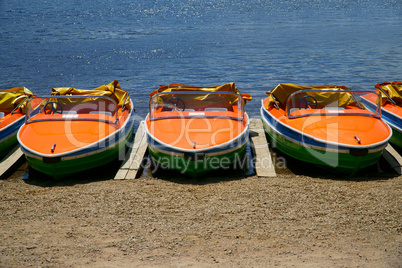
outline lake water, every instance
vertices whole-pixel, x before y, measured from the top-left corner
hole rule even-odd
[[[235,82],[242,93],[251,93],[255,99],[247,105],[247,112],[253,117],[259,116],[260,100],[265,96],[265,92],[280,83],[293,83],[305,85],[337,84],[360,90],[374,89],[375,83],[402,79],[402,0],[303,0],[273,1],[251,0],[147,0],[139,1],[117,0],[67,1],[56,0],[50,1],[15,0],[0,2],[0,89],[18,86],[26,86],[37,94],[49,94],[51,88],[64,86],[89,89],[118,80],[122,88],[128,90],[133,98],[139,118],[147,115],[149,94],[161,84],[178,83],[206,86]]]

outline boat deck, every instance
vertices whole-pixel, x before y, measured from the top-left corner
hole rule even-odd
[[[336,109],[303,109],[290,113],[296,117],[287,117],[285,110],[281,108],[277,109],[272,106],[268,108],[269,113],[277,119],[280,123],[289,127],[295,131],[319,140],[340,144],[355,146],[362,146],[376,144],[382,142],[390,136],[391,132],[387,125],[377,118],[372,116],[371,112],[354,108]],[[264,107],[266,107],[267,100],[263,101]],[[376,131],[372,131],[374,128]]]
[[[81,149],[105,138],[117,131],[124,123],[128,117],[128,111],[121,113],[119,110],[118,118],[120,119],[115,122],[113,117],[106,114],[80,114],[74,113],[52,114],[38,114],[32,117],[32,122],[24,125],[19,133],[19,140],[27,148],[40,154],[53,156]]]
[[[232,140],[240,135],[246,129],[248,120],[247,115],[244,121],[240,121],[225,117],[208,117],[208,113],[204,112],[205,117],[201,117],[183,118],[177,117],[152,120],[148,117],[146,121],[147,127],[151,134],[162,143],[172,146],[187,150],[196,149],[204,149],[223,144]]]

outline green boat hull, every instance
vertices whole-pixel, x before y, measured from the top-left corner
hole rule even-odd
[[[195,176],[209,172],[216,169],[232,167],[235,163],[239,163],[240,168],[242,164],[241,161],[246,153],[247,142],[242,145],[234,150],[230,152],[220,154],[216,154],[212,156],[204,156],[199,159],[189,159],[182,155],[172,154],[165,153],[157,150],[151,146],[148,146],[150,157],[155,161],[157,166],[150,168],[164,169],[168,168],[169,169],[177,170],[186,175]]]
[[[380,150],[368,153],[364,155],[354,155],[349,152],[343,152],[320,149],[305,146],[305,145],[296,143],[275,132],[271,127],[264,122],[264,128],[272,145],[283,153],[288,155],[298,160],[334,169],[342,173],[346,173],[353,175],[359,170],[370,166],[377,163],[382,154],[383,150]]]
[[[62,178],[77,174],[84,171],[103,166],[109,163],[118,159],[121,154],[125,153],[126,148],[126,144],[129,138],[132,134],[132,129],[127,136],[118,143],[113,146],[94,153],[86,156],[78,157],[71,159],[50,160],[48,161],[34,157],[32,157],[26,154],[25,156],[30,167],[49,176],[56,178]]]
[[[401,132],[393,127],[391,126],[393,133],[391,139],[390,137],[390,142],[395,145],[399,147],[400,148],[402,148],[402,132]]]
[[[10,152],[18,143],[17,136],[16,138],[16,133],[13,135],[11,135],[2,141],[0,143],[0,159],[2,158]]]

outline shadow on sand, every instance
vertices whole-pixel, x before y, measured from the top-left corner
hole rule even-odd
[[[287,177],[298,176],[307,176],[327,180],[363,181],[386,180],[394,178],[399,176],[382,156],[378,163],[362,170],[353,176],[323,167],[303,162],[288,156],[277,150],[270,147],[270,151],[277,176]],[[236,169],[230,168],[218,169],[195,177],[187,175],[175,170],[167,169],[160,170],[156,175],[152,173],[149,156],[146,157],[143,162],[143,169],[140,178],[145,179],[154,177],[158,179],[164,180],[180,184],[188,184],[201,185],[212,184],[227,181],[241,180],[256,175],[252,160],[253,158],[250,147],[248,145],[246,156],[246,164]],[[85,184],[98,181],[113,180],[123,162],[117,160],[98,168],[90,170],[68,177],[55,179],[28,167],[27,163],[23,163],[21,167],[9,176],[11,177],[23,179],[25,183],[44,187],[73,186],[79,184]],[[402,149],[395,148],[400,154]]]
[[[57,178],[52,177],[35,170],[31,168],[26,164],[24,165],[26,166],[25,171],[22,177],[25,183],[38,186],[44,187],[67,186],[73,186],[79,184],[85,184],[98,181],[103,181],[113,179],[118,170],[121,165],[121,161],[116,160],[101,167],[89,170],[76,174],[72,176]]]
[[[270,147],[271,154],[273,158],[273,163],[280,161],[285,163],[285,168],[283,168],[276,166],[276,173],[280,176],[294,176],[292,175],[308,176],[314,178],[333,180],[362,181],[387,180],[400,176],[392,168],[382,156],[378,163],[358,171],[355,175],[351,176],[349,173],[341,172],[335,168],[330,168],[312,164],[298,160],[287,155],[276,149]]]

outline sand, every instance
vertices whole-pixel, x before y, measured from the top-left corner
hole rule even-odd
[[[392,174],[347,178],[319,174],[298,175],[293,172],[279,172],[276,178],[262,178],[231,173],[198,179],[164,177],[153,178],[148,170],[137,180],[113,180],[105,178],[79,178],[55,181],[32,174],[25,180],[27,164],[20,167],[11,177],[0,181],[0,267],[276,267],[402,267],[401,205],[402,177]]]

